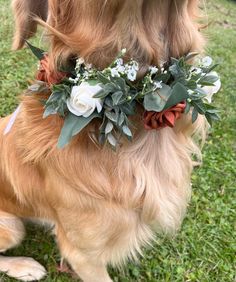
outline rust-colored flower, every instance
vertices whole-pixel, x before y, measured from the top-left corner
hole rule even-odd
[[[180,118],[186,107],[186,102],[184,101],[168,109],[161,112],[150,111],[146,111],[144,114],[144,125],[145,129],[149,130],[156,129],[160,129],[168,126],[170,127],[174,127],[176,121]]]
[[[64,78],[68,76],[68,73],[63,72],[59,72],[53,71],[50,69],[49,62],[49,56],[46,54],[42,60],[40,62],[40,68],[36,76],[36,79],[42,81],[46,82],[48,85],[57,84],[61,82]]]

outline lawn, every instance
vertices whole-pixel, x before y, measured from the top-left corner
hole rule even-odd
[[[203,152],[204,158],[203,166],[195,170],[192,177],[193,191],[192,200],[181,231],[172,239],[159,236],[153,248],[145,251],[144,256],[138,264],[130,262],[123,270],[109,270],[114,281],[125,282],[140,281],[179,282],[187,281],[212,282],[231,282],[236,281],[235,261],[236,245],[236,232],[235,228],[236,216],[235,186],[236,180],[236,116],[235,112],[236,102],[236,2],[224,0],[208,0],[204,8],[208,14],[210,26],[204,31],[209,39],[207,51],[220,65],[217,71],[220,73],[223,86],[221,92],[215,97],[215,101],[222,111],[222,120],[215,124],[211,130]],[[10,1],[0,0],[0,16],[1,20],[0,33],[0,116],[4,116],[12,112],[18,103],[17,96],[27,85],[34,72],[36,63],[28,50],[14,52],[10,51],[13,25],[11,12],[8,6]],[[28,236],[19,248],[8,252],[7,255],[25,255],[33,257],[44,265],[48,271],[48,277],[43,281],[58,281],[63,282],[74,281],[71,277],[65,274],[59,274],[55,267],[59,260],[58,250],[49,231],[33,226],[28,226]],[[0,274],[0,281],[16,281]],[[40,45],[40,39],[35,39],[37,45]]]

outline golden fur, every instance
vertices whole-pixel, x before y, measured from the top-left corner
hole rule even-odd
[[[0,146],[1,150],[0,167],[0,231],[0,249],[6,249],[19,243],[23,235],[22,227],[17,217],[32,217],[46,219],[56,223],[56,235],[62,256],[66,258],[78,275],[86,282],[111,281],[105,269],[107,264],[122,264],[128,257],[135,258],[137,253],[141,253],[141,247],[154,238],[154,231],[174,232],[178,229],[184,216],[190,196],[190,175],[193,167],[192,154],[200,155],[200,151],[193,138],[194,133],[204,133],[204,121],[200,118],[193,126],[189,116],[183,116],[174,129],[166,128],[159,131],[145,131],[142,127],[141,117],[137,119],[135,137],[133,143],[126,143],[115,153],[109,147],[97,148],[88,136],[89,127],[73,139],[70,145],[60,151],[56,146],[58,137],[63,121],[57,116],[42,119],[43,108],[37,96],[23,96],[21,110],[10,133],[4,136],[3,132],[8,122],[9,117],[0,120]],[[89,62],[101,68],[110,63],[121,48],[127,47],[127,58],[135,58],[144,68],[151,64],[159,64],[171,56],[178,57],[190,51],[201,51],[204,41],[198,30],[198,25],[194,22],[197,12],[198,0],[193,0],[49,0],[48,19],[46,24],[37,18],[49,31],[51,67],[55,69],[59,62],[64,62],[80,54]],[[17,27],[14,48],[22,47],[22,38],[30,36],[24,27],[19,26],[19,22],[23,23],[28,16],[28,10],[21,9],[27,2],[32,4],[33,0],[27,1],[14,0]],[[9,229],[1,223],[1,217],[14,215],[19,225],[18,239],[10,243],[3,243],[16,233],[12,228],[12,235],[6,236]],[[42,15],[41,7],[37,7],[38,11],[32,10],[37,15]]]

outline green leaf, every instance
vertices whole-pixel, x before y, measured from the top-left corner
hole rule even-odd
[[[207,120],[210,125],[211,127],[212,125],[212,123],[211,114],[206,113],[205,116]]]
[[[198,99],[200,100],[192,101],[192,103],[194,107],[198,112],[198,113],[203,114],[205,114],[206,110],[206,108],[203,102],[201,101],[203,100]]]
[[[136,114],[135,113],[135,109],[136,111],[135,106],[136,105],[135,101],[130,102],[132,103],[127,103],[120,105],[120,108],[123,113],[129,116],[132,115]]]
[[[197,87],[197,82],[195,80],[191,80],[189,81],[188,81],[186,86],[190,89],[193,90],[195,90]]]
[[[178,61],[177,61],[178,63],[175,63],[169,67],[169,70],[174,78],[177,79],[183,78],[185,75],[184,71],[180,66]]]
[[[194,90],[201,95],[201,97],[205,96],[208,94],[204,91],[205,90],[200,87],[198,87]],[[190,96],[191,98],[191,95]]]
[[[26,42],[26,43],[34,55],[40,60],[42,60],[44,58],[45,52],[44,50],[43,52],[43,50],[32,45],[27,41]]]
[[[118,91],[114,93],[113,92],[112,97],[113,103],[114,105],[118,105],[123,95],[123,92],[122,91]]]
[[[50,106],[46,106],[45,109],[43,116],[43,118],[46,118],[51,115],[57,114],[57,110],[56,109],[53,105],[48,105]]]
[[[113,77],[111,78],[114,83],[119,86],[120,90],[122,90],[124,93],[128,87],[129,88],[126,83],[126,82],[123,78],[119,77],[115,77],[113,78]]]
[[[109,120],[105,128],[105,133],[106,135],[110,133],[110,131],[111,133],[114,127],[113,125]]]
[[[92,97],[97,98],[103,99],[109,95],[109,91],[108,93],[107,91],[103,89],[101,90],[96,94]]]
[[[59,137],[58,144],[58,148],[62,149],[64,146],[68,144],[72,137],[76,135],[83,129],[95,118],[100,118],[101,116],[97,113],[95,112],[88,117],[86,118],[81,116],[79,117],[71,113],[68,114],[65,119],[63,129],[62,127],[61,133]]]
[[[187,114],[188,114],[191,108],[191,104],[188,102],[187,101],[186,106],[184,113]]]
[[[122,128],[123,133],[128,137],[131,137],[132,139],[132,135],[133,136],[131,131],[128,126],[124,125]]]
[[[198,112],[196,108],[193,108],[192,115],[192,123],[193,123],[197,120],[198,116]]]
[[[155,79],[157,81],[161,81],[166,84],[167,84],[167,83],[169,80],[171,76],[170,72],[166,72],[168,73],[160,73],[156,74]]]
[[[202,68],[202,69],[204,73],[208,73],[212,72],[215,68],[219,66],[219,64],[214,64],[216,65],[211,66],[208,68]]]
[[[107,136],[108,143],[109,142],[112,146],[112,147],[116,148],[117,144],[117,141],[113,134],[109,133]]]
[[[107,111],[106,110],[105,114],[108,119],[116,123],[117,123],[118,119],[118,117],[116,113]]]
[[[187,89],[180,83],[176,83],[174,87],[172,89],[171,94],[166,104],[165,105],[164,109],[166,109],[170,108],[175,105],[189,98],[189,95]]]
[[[87,80],[88,84],[92,86],[95,86],[99,84],[101,87],[101,85],[98,80],[92,79],[94,80]]]
[[[218,76],[209,74],[210,75],[207,75],[201,78],[198,83],[201,85],[214,86],[214,84],[218,79],[219,81],[219,77]]]
[[[212,113],[208,111],[207,110],[206,115],[210,115],[212,120],[218,121],[219,119],[220,121],[220,115],[219,117],[218,113]]]
[[[171,89],[168,85],[164,84],[162,84],[162,88],[155,91],[156,92],[151,92],[151,93],[144,96],[144,106],[145,110],[159,112],[163,110],[171,94]]]
[[[111,82],[107,77],[100,72],[97,72],[97,74],[98,80],[99,80],[104,84],[106,84]]]
[[[116,84],[115,84],[111,82],[109,83],[108,83],[104,86],[104,90],[108,92],[108,93],[112,93],[117,91],[118,90],[119,90]]]
[[[125,120],[125,115],[122,111],[120,115],[119,114],[118,125],[121,126]]]

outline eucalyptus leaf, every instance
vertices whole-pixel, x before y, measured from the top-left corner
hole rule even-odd
[[[184,113],[187,114],[189,113],[191,108],[191,104],[187,102],[186,105],[186,107]]]
[[[118,91],[114,93],[113,92],[112,97],[113,103],[114,105],[118,105],[121,99],[124,94],[122,91]]]
[[[102,99],[106,98],[109,94],[109,92],[104,89],[101,89],[98,93],[93,96],[94,98],[98,98]]]
[[[104,84],[110,83],[110,81],[105,75],[100,72],[97,72],[97,76],[99,81],[100,81]]]
[[[95,86],[99,84],[101,86],[102,86],[99,82],[98,80],[88,80],[88,84],[92,86]]]
[[[109,133],[107,136],[107,137],[108,142],[113,146],[111,147],[116,148],[117,144],[117,141],[113,134]]]
[[[106,135],[110,133],[110,131],[111,133],[114,127],[113,124],[109,121],[106,126],[105,129],[105,133]]]
[[[25,41],[28,46],[34,55],[40,60],[42,60],[44,58],[45,52],[45,51],[39,48],[34,46],[27,41]]]
[[[125,114],[122,112],[121,112],[118,119],[118,125],[120,126],[124,123],[125,119]]]
[[[193,106],[194,104],[194,108],[199,112],[197,113],[204,114],[205,114],[206,110],[206,108],[204,104],[200,98],[199,100],[193,101],[192,102]]]
[[[210,115],[212,120],[218,121],[219,119],[220,121],[220,115],[219,117],[218,113],[213,113],[207,112],[206,114]]]
[[[123,133],[128,137],[132,137],[133,136],[131,131],[128,126],[124,125],[122,128]]]
[[[126,82],[123,78],[119,77],[115,77],[113,78],[112,79],[112,80],[115,84],[119,86],[120,90],[122,90],[124,93],[128,87],[129,88],[126,83]]]
[[[108,92],[108,93],[112,93],[117,91],[118,90],[119,90],[116,84],[115,84],[111,82],[109,83],[108,83],[104,86],[104,90]]]
[[[144,96],[144,106],[145,110],[150,111],[161,112],[164,108],[171,94],[171,89],[168,85],[164,84],[162,84],[162,88],[160,89],[158,89],[154,92],[152,92]]]
[[[197,82],[194,80],[189,80],[186,85],[189,89],[194,90],[197,88]]]
[[[105,111],[105,114],[107,118],[113,122],[117,123],[118,121],[118,115],[116,113],[108,111]]]
[[[50,105],[46,107],[43,115],[43,118],[47,118],[48,116],[57,114],[57,111],[53,105]]]
[[[58,143],[57,147],[61,149],[68,144],[72,137],[78,134],[82,130],[95,118],[100,118],[101,116],[97,113],[95,112],[86,118],[81,116],[79,117],[71,113],[68,114],[65,119],[64,124],[59,137]]]
[[[169,67],[169,70],[174,78],[177,79],[184,78],[185,76],[184,70],[179,66],[179,62],[175,64],[174,64]]]
[[[218,79],[219,81],[219,77],[218,76],[209,74],[210,75],[207,75],[203,77],[199,80],[199,84],[204,85],[210,85],[208,86],[214,85],[214,84]]]
[[[210,125],[211,127],[212,125],[212,123],[211,114],[206,113],[205,116],[207,120]]]
[[[171,94],[166,104],[165,105],[164,109],[166,109],[170,108],[183,101],[190,97],[186,88],[186,87],[179,83],[176,83],[174,87],[172,89]]]
[[[206,96],[207,94],[203,88],[199,87],[198,87],[194,90],[200,94]],[[190,96],[191,96],[191,95],[190,94]],[[204,96],[202,96],[202,97],[203,97]]]
[[[136,105],[135,101],[130,102],[132,103],[127,103],[120,105],[120,108],[123,113],[129,116],[132,115],[136,114],[135,113],[135,105]]]
[[[192,123],[193,123],[197,120],[198,116],[198,112],[196,108],[193,108],[192,115]]]

